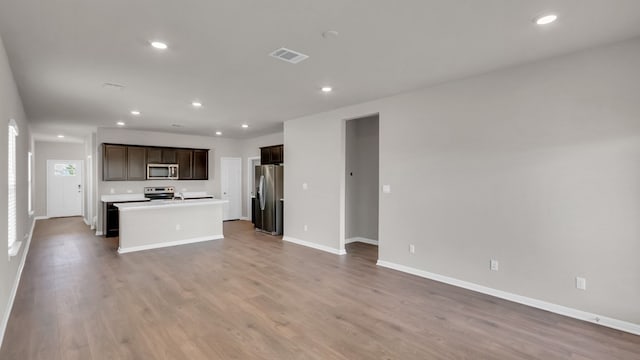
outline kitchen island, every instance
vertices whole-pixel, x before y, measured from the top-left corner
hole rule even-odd
[[[227,200],[212,199],[198,199],[196,200],[168,200],[114,204],[119,210],[119,253],[124,253],[171,246],[219,239],[223,239],[223,204],[227,203]]]

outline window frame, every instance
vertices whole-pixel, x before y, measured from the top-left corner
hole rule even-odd
[[[8,252],[9,256],[16,256],[22,243],[18,241],[17,226],[17,145],[19,133],[19,129],[15,120],[10,119],[7,130],[8,130],[8,146],[7,144],[8,154],[7,156],[8,160],[7,166],[8,182],[8,186],[7,190],[8,194],[8,244]]]

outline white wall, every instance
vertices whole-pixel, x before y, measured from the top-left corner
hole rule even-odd
[[[51,142],[47,141],[35,141],[34,164],[34,211],[36,216],[47,216],[47,160],[85,160],[85,146],[79,143]]]
[[[378,201],[379,193],[378,189],[379,169],[379,122],[378,115],[346,121],[346,137],[345,144],[346,157],[345,198],[346,219],[345,223],[346,239],[361,238],[378,241]]]
[[[511,68],[426,89],[285,122],[285,149],[288,167],[285,173],[285,235],[338,250],[343,246],[344,172],[344,142],[345,120],[375,113],[380,113],[380,184],[391,184],[392,193],[380,195],[379,256],[381,260],[592,313],[640,324],[640,260],[640,225],[640,71],[640,39],[517,67]],[[587,277],[587,291],[575,289],[575,276]],[[500,260],[500,272],[488,271],[491,257]],[[409,243],[415,244],[416,254],[408,253]],[[303,182],[309,182],[309,190],[301,190]],[[303,224],[309,224],[309,231],[304,232]]]
[[[143,188],[151,186],[175,186],[176,191],[205,191],[212,194],[217,198],[221,198],[220,181],[220,157],[242,157],[241,144],[238,140],[204,136],[199,136],[156,132],[99,128],[96,135],[96,141],[95,158],[99,176],[97,181],[98,223],[97,229],[102,229],[102,217],[103,208],[99,202],[101,195],[110,194],[112,188],[115,194],[124,194],[130,191],[134,193],[143,193]],[[162,180],[144,181],[102,181],[102,143],[109,143],[156,146],[210,149],[209,156],[209,180],[176,180],[166,181]]]
[[[17,165],[17,240],[24,242],[17,256],[9,258],[7,254],[7,242],[8,224],[5,220],[0,222],[1,243],[0,260],[0,318],[2,322],[0,326],[0,344],[4,334],[17,284],[20,268],[23,263],[28,244],[24,241],[30,239],[32,220],[28,213],[27,171],[28,155],[32,143],[28,124],[7,58],[4,46],[0,37],[0,121],[2,125],[0,133],[0,167],[1,171],[0,182],[0,219],[8,219],[8,199],[7,195],[8,181],[7,165],[8,161],[7,141],[8,137],[8,124],[10,119],[14,119],[19,129],[16,157]]]

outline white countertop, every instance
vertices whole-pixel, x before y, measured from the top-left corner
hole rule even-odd
[[[132,194],[124,194],[102,195],[101,197],[101,201],[104,202],[114,202],[135,201],[149,201],[149,199],[145,198],[144,194],[136,194],[130,193]]]
[[[137,210],[176,207],[201,206],[221,204],[228,203],[228,200],[214,199],[195,199],[193,200],[166,200],[143,202],[125,203],[115,204],[115,206],[119,208],[120,211]]]
[[[138,201],[148,201],[150,200],[143,195],[145,194],[136,194],[133,193],[129,194],[121,194],[101,195],[101,202],[115,202]],[[182,195],[186,199],[212,198],[215,197],[214,196],[205,192],[185,192],[179,193],[177,191],[176,196]]]
[[[185,199],[202,198],[213,198],[213,195],[209,194],[206,192],[183,192],[179,193],[176,193],[177,197],[180,193]]]

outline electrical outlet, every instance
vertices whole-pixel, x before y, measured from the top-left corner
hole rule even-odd
[[[391,186],[389,185],[383,185],[382,188],[383,193],[391,193]]]
[[[181,225],[180,224],[176,224],[176,229],[177,231],[181,230]]]
[[[304,228],[305,233],[307,230],[308,232],[308,227],[305,223]]]
[[[497,260],[491,259],[490,262],[490,270],[495,271],[499,271],[499,262]]]
[[[410,244],[409,247],[409,252],[412,254],[416,253],[415,252],[415,246],[414,244]]]
[[[582,277],[576,277],[576,288],[582,290],[586,290],[586,279]]]

